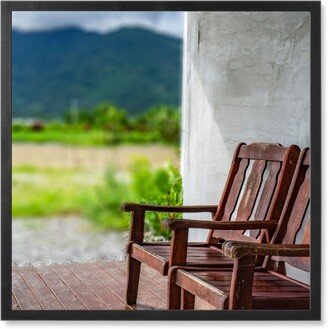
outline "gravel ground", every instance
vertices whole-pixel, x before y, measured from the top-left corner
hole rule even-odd
[[[13,264],[18,265],[26,265],[31,264],[36,265],[58,263],[81,262],[104,260],[121,260],[125,258],[125,247],[128,237],[127,232],[98,232],[94,230],[89,222],[81,218],[75,217],[62,218],[52,217],[54,218],[30,219],[13,219],[13,241],[12,252]]]

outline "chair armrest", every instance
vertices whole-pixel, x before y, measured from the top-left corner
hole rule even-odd
[[[307,244],[267,244],[253,243],[233,241],[227,241],[223,244],[222,249],[225,255],[229,257],[234,259],[241,258],[247,256],[270,256],[293,257],[310,257],[310,246]]]
[[[196,220],[184,219],[180,220],[172,219],[166,219],[164,222],[164,226],[172,230],[184,229],[195,228],[201,229],[222,230],[241,230],[264,229],[275,229],[277,225],[277,222],[272,220],[268,221],[262,221],[257,220],[251,221],[236,221],[232,222],[228,221],[224,222],[219,222],[208,220]]]
[[[199,212],[211,212],[213,215],[217,209],[217,205],[211,205],[189,206],[164,206],[143,204],[131,203],[124,203],[121,208],[123,211],[132,213],[132,218],[131,222],[130,227],[129,241],[138,243],[143,242],[144,232],[145,211],[168,212],[175,212],[179,213],[186,212],[192,213]]]
[[[185,206],[175,206],[153,205],[148,204],[128,203],[124,203],[121,208],[122,211],[126,212],[130,212],[138,210],[150,211],[163,212],[192,213],[205,212],[209,212],[214,213],[217,209],[217,205],[207,205]]]

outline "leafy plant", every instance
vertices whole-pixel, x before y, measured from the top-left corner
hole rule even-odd
[[[126,230],[129,226],[129,218],[128,214],[124,213],[120,210],[122,202],[122,200],[127,200],[131,199],[131,190],[128,184],[123,179],[118,177],[117,172],[114,168],[108,168],[104,177],[103,184],[95,189],[89,201],[84,206],[86,217],[93,221],[97,228],[104,230],[110,229],[119,230]]]
[[[142,159],[138,159],[130,169],[132,182],[130,183],[137,202],[161,205],[182,205],[182,180],[178,169],[170,164],[166,164],[164,167],[152,170],[149,161]],[[162,236],[165,238],[170,238],[170,232],[162,226],[163,220],[167,218],[179,218],[182,216],[176,214],[168,213],[146,212],[146,230],[149,230],[154,236]]]
[[[124,230],[128,229],[130,214],[123,213],[120,209],[122,203],[131,201],[136,202],[163,205],[182,205],[182,180],[178,169],[169,164],[157,169],[152,169],[149,161],[145,159],[138,159],[130,166],[129,171],[130,176],[129,180],[120,177],[114,168],[108,168],[102,185],[98,187],[93,195],[85,206],[85,214],[89,218],[101,229],[107,229]],[[146,231],[150,232],[152,236],[160,236],[167,239],[170,238],[170,232],[164,228],[162,224],[164,219],[169,218],[180,218],[177,214],[166,213],[146,212]]]
[[[13,142],[31,142],[44,143],[53,142],[62,144],[79,145],[110,145],[159,143],[178,146],[180,139],[180,113],[179,109],[163,105],[156,107],[141,115],[128,117],[126,111],[118,108],[112,104],[108,103],[104,103],[91,110],[72,111],[65,114],[64,121],[54,121],[30,122],[26,120],[17,121],[13,123]],[[39,127],[43,129],[35,129]]]
[[[145,124],[149,130],[155,130],[159,132],[162,141],[169,143],[175,143],[179,142],[180,138],[180,121],[181,119],[179,110],[175,108],[170,107],[161,105],[163,106],[158,106],[153,108],[149,111],[143,115],[138,118]]]

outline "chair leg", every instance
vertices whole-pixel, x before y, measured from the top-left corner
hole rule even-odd
[[[186,290],[182,289],[182,309],[185,310],[192,310],[194,309],[195,301],[195,295]]]
[[[140,276],[141,262],[140,262],[129,255],[128,258],[128,281],[127,285],[126,302],[128,305],[132,305],[136,304],[138,291],[139,281]]]
[[[168,309],[171,310],[180,310],[181,308],[181,289],[178,285],[173,282],[169,282],[168,285],[168,298],[167,296],[168,304]]]

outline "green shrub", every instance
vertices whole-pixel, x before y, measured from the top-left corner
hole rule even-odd
[[[149,161],[144,159],[140,159],[133,164],[130,169],[132,182],[131,181],[131,186],[136,202],[161,205],[182,205],[182,180],[178,169],[170,164],[167,164],[161,168],[152,170]],[[155,236],[162,236],[166,238],[170,238],[170,232],[163,227],[163,220],[167,218],[179,218],[182,216],[176,214],[168,213],[146,212],[146,230],[148,230]]]
[[[122,200],[131,200],[131,190],[128,183],[118,177],[117,172],[114,168],[108,168],[104,176],[103,182],[101,186],[96,187],[90,199],[84,206],[86,217],[92,220],[97,228],[104,230],[112,229],[115,230],[126,230],[129,226],[129,215],[121,211]]]
[[[180,139],[180,125],[181,117],[180,113],[178,109],[166,106],[159,106],[153,108],[147,112],[140,118],[144,125],[148,127],[148,130],[154,130],[159,132],[161,140],[166,143],[179,143]]]
[[[178,145],[180,140],[180,113],[179,109],[163,105],[153,108],[148,111],[137,116],[128,116],[125,110],[119,109],[112,104],[104,103],[91,110],[81,110],[77,113],[72,111],[65,114],[64,121],[55,120],[42,122],[42,129],[33,129],[33,123],[26,121],[15,121],[13,124],[13,142],[28,142],[45,143],[52,142],[64,144],[79,145],[110,145],[160,143],[172,145]]]
[[[107,229],[124,230],[128,229],[129,225],[130,214],[124,213],[120,210],[122,203],[131,201],[143,203],[163,205],[182,205],[182,181],[179,171],[173,166],[169,164],[157,169],[152,169],[149,161],[144,159],[138,159],[129,167],[130,180],[125,180],[119,177],[115,169],[109,168],[107,171],[102,185],[96,189],[92,197],[85,206],[85,214],[89,218],[101,229]],[[146,212],[146,231],[149,231],[154,236],[170,237],[170,233],[162,225],[163,219],[170,218],[180,218],[177,214],[165,213]]]

